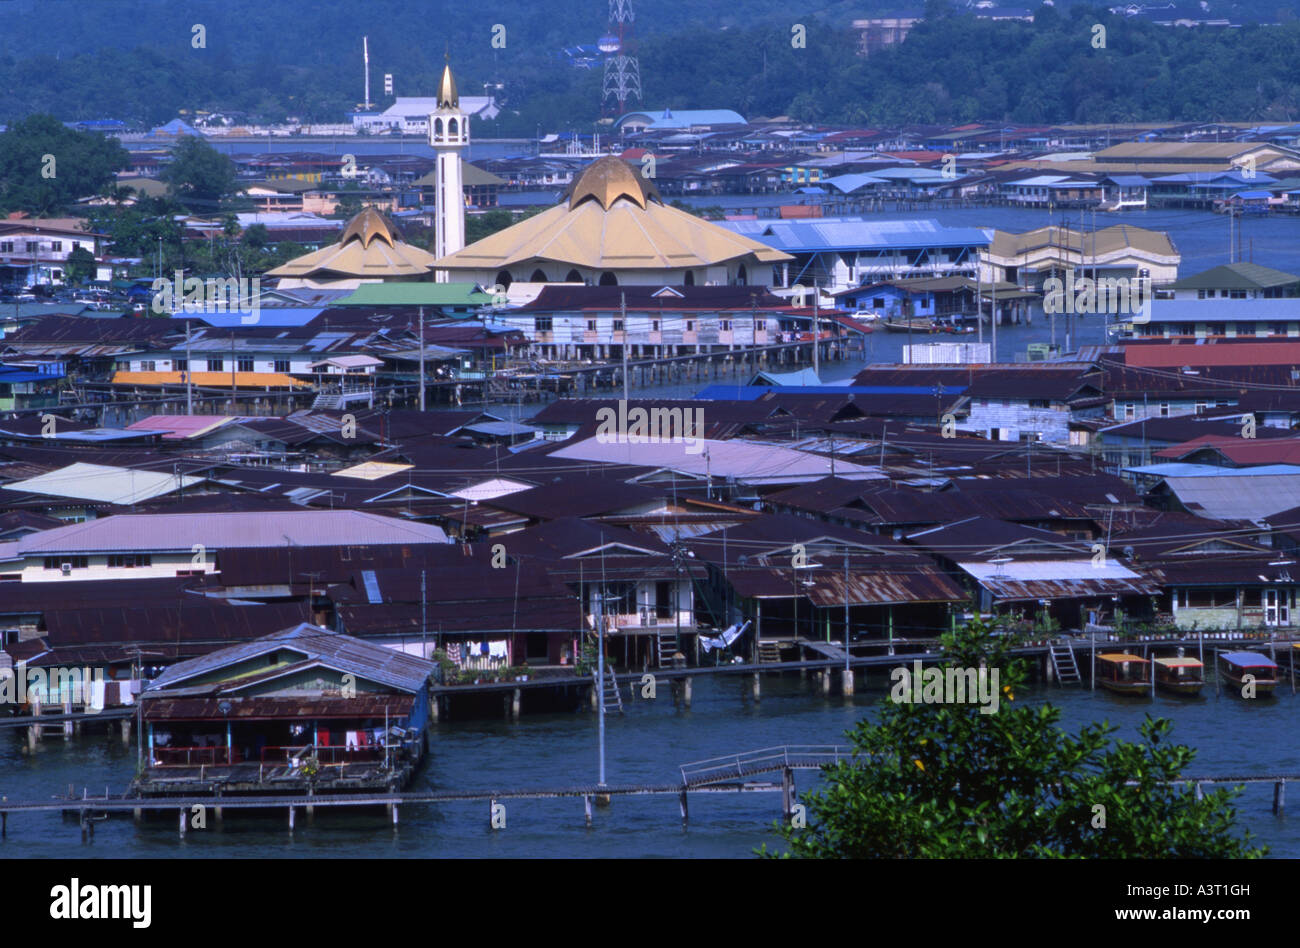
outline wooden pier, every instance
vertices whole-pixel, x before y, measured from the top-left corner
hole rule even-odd
[[[77,819],[83,839],[93,838],[95,825],[112,816],[176,813],[179,836],[184,837],[193,819],[195,828],[205,828],[208,808],[219,822],[225,810],[286,810],[290,832],[294,830],[299,809],[311,816],[317,808],[383,808],[394,827],[398,825],[401,806],[471,802],[488,803],[488,826],[495,830],[504,828],[504,812],[499,805],[505,800],[583,799],[585,824],[591,825],[594,800],[607,805],[614,797],[677,796],[683,828],[689,823],[688,794],[781,792],[783,818],[788,822],[798,813],[794,772],[813,770],[855,759],[853,749],[842,745],[784,745],[683,764],[680,782],[657,784],[585,784],[551,788],[351,793],[320,795],[310,793],[233,797],[193,794],[165,799],[122,796],[90,796],[86,789],[81,795],[42,800],[16,801],[0,798],[0,840],[7,837],[9,815],[56,813]],[[1279,816],[1284,812],[1286,783],[1300,780],[1300,774],[1245,774],[1241,775],[1205,775],[1176,779],[1172,784],[1194,786],[1196,799],[1202,799],[1204,786],[1273,784],[1272,814]],[[769,773],[780,773],[781,783],[751,779]]]

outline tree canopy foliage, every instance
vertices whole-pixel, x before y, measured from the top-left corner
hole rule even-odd
[[[159,178],[168,184],[170,193],[183,204],[195,211],[213,212],[224,198],[236,189],[236,171],[233,162],[202,139],[191,136],[182,136],[172,148],[172,160],[160,171]]]
[[[1236,833],[1232,789],[1213,790],[1197,800],[1193,786],[1171,782],[1183,776],[1196,751],[1170,742],[1171,722],[1147,717],[1138,742],[1111,741],[1112,727],[1092,723],[1071,736],[1058,726],[1060,711],[1051,705],[1014,701],[1027,677],[1020,661],[1012,658],[1011,641],[980,620],[944,637],[945,669],[987,668],[999,670],[1000,701],[994,714],[973,703],[932,703],[886,700],[875,721],[863,721],[850,733],[856,758],[825,769],[825,788],[806,796],[807,826],[780,828],[792,856],[819,858],[980,858],[1001,857],[1222,858],[1265,855]]]
[[[98,193],[112,182],[115,171],[129,166],[129,156],[117,140],[94,133],[73,131],[49,115],[33,115],[11,126],[0,137],[0,210],[23,211],[38,215],[56,212],[81,197]]]
[[[1112,15],[1100,6],[1036,6],[1034,23],[978,19],[935,0],[904,43],[860,58],[852,19],[896,7],[887,1],[813,2],[800,6],[807,46],[795,48],[789,6],[779,0],[694,0],[641,10],[636,22],[645,108],[732,108],[749,117],[789,114],[804,120],[854,124],[950,123],[977,120],[1039,123],[1300,118],[1300,79],[1293,68],[1293,52],[1300,43],[1300,21],[1267,0],[1213,5],[1215,13],[1286,15],[1291,21],[1265,27],[1176,29]],[[392,72],[397,95],[431,95],[448,48],[463,95],[477,94],[489,83],[505,106],[501,118],[477,126],[478,135],[532,135],[537,129],[589,131],[600,115],[601,69],[572,68],[563,49],[594,41],[604,29],[604,4],[537,3],[533,0],[497,0],[489,17],[474,5],[446,5],[427,23],[402,0],[369,0],[362,15],[352,0],[316,0],[305,33],[301,14],[262,0],[120,0],[112,5],[80,4],[53,29],[37,29],[52,5],[17,0],[0,5],[0,116],[12,118],[43,110],[66,118],[118,118],[144,126],[202,110],[236,111],[254,121],[340,122],[361,97],[361,34],[370,36],[373,101],[383,108],[382,74]],[[1106,48],[1093,47],[1095,24],[1106,26]],[[491,44],[495,25],[506,27],[504,49]],[[193,47],[193,26],[204,25],[204,46]]]

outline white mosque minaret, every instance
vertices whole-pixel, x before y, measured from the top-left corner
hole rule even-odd
[[[465,245],[465,213],[461,151],[469,145],[469,117],[461,111],[457,89],[448,63],[445,67],[437,90],[436,109],[429,117],[429,142],[436,152],[436,216],[435,257],[442,258],[463,249]],[[437,282],[448,282],[448,272],[440,270],[436,274]]]

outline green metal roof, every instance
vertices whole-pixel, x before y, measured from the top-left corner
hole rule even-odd
[[[1173,283],[1170,288],[1178,290],[1204,289],[1255,290],[1300,283],[1300,276],[1249,262],[1240,262],[1215,267],[1201,273],[1193,275]]]
[[[420,282],[388,282],[363,284],[353,293],[338,300],[334,305],[347,306],[357,305],[380,306],[478,306],[490,304],[493,298],[481,290],[477,284],[468,282],[448,283]]]

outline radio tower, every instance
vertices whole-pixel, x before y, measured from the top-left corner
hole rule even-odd
[[[626,113],[627,103],[633,99],[641,102],[641,85],[638,61],[634,54],[635,48],[632,25],[634,18],[631,0],[609,0],[609,18],[608,31],[599,41],[599,49],[605,56],[602,102],[602,115],[609,116],[616,107],[616,116]]]

